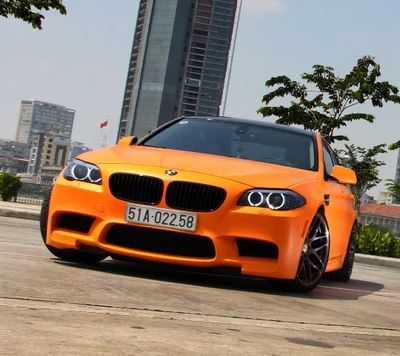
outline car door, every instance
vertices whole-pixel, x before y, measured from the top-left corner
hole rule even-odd
[[[330,175],[334,166],[339,164],[338,160],[335,153],[325,140],[323,140],[323,148],[325,175],[326,194],[325,198],[326,206],[325,211],[328,224],[330,230],[331,240],[330,259],[337,257],[343,254],[346,249],[352,226],[354,219],[354,208],[353,210],[354,199],[349,189],[346,185],[340,183]]]

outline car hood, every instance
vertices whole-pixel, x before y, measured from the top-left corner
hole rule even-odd
[[[258,162],[242,159],[190,152],[158,148],[135,146],[113,146],[85,153],[76,158],[98,165],[107,164],[130,164],[143,167],[150,166],[154,166],[169,169],[181,170],[225,178],[234,181],[242,183],[253,187],[286,188],[298,183],[309,180],[317,180],[318,176],[317,172],[304,170],[266,163]]]

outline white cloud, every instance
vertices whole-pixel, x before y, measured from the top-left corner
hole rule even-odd
[[[243,11],[249,13],[258,15],[263,14],[280,14],[286,11],[286,8],[281,0],[243,0]]]

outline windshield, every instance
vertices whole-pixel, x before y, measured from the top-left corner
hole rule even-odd
[[[226,120],[226,121],[198,118],[192,118],[179,121],[141,143],[140,146],[148,146],[216,155],[276,164],[310,170],[316,170],[316,154],[313,136],[259,125]]]

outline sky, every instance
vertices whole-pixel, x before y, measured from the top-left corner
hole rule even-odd
[[[139,0],[63,0],[68,12],[67,16],[63,16],[54,11],[46,12],[42,31],[35,30],[21,20],[0,17],[0,139],[14,139],[21,100],[34,99],[59,104],[76,110],[72,139],[92,148],[99,148],[104,138],[110,143],[115,143]],[[358,59],[366,55],[373,56],[381,68],[381,78],[400,88],[400,47],[397,40],[400,36],[400,1],[392,0],[243,0],[227,96],[226,107],[222,107],[226,116],[241,117],[274,121],[272,118],[264,119],[255,111],[262,106],[262,98],[269,90],[264,83],[273,76],[285,75],[299,82],[301,74],[312,71],[312,65],[319,64],[333,67],[337,76],[345,76],[356,64]],[[350,138],[350,142],[358,146],[369,148],[382,143],[392,143],[400,139],[400,105],[388,103],[382,108],[374,108],[368,105],[355,107],[358,112],[367,112],[377,116],[374,123],[355,122],[340,131]],[[397,150],[377,157],[387,164],[380,169],[381,184],[368,192],[376,197],[378,192],[385,190],[384,179],[394,179],[397,159]],[[109,125],[100,130],[100,123],[109,119]]]

